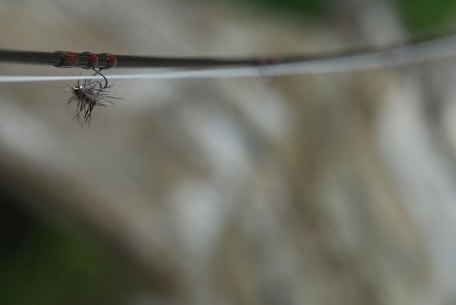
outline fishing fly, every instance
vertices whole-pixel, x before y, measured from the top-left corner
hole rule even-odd
[[[78,80],[75,86],[70,87],[72,96],[68,101],[67,106],[73,102],[76,102],[77,113],[73,119],[76,118],[82,127],[85,122],[90,126],[91,119],[93,110],[96,106],[101,107],[105,107],[115,105],[117,105],[109,99],[122,99],[117,97],[116,97],[109,93],[108,89],[113,87],[113,85],[108,85],[108,79],[101,73],[101,69],[97,70],[93,69],[95,72],[92,76],[82,81]],[[97,74],[101,76],[102,80],[94,80],[93,77]],[[102,115],[106,122],[108,122],[100,108],[99,109]]]

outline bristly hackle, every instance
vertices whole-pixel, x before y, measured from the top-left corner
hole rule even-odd
[[[106,90],[114,86],[108,84],[106,77],[101,72],[94,69],[95,74],[91,77],[82,81],[78,80],[75,86],[71,87],[72,96],[68,101],[67,105],[73,102],[76,102],[77,108],[77,113],[73,119],[76,118],[81,125],[81,128],[86,121],[90,125],[92,112],[95,106],[104,107],[114,105],[116,104],[108,99],[121,99],[113,96]],[[96,75],[97,73],[104,78],[101,80],[93,80],[92,77]],[[81,120],[80,119],[81,113],[83,116]],[[101,112],[103,116],[104,118],[103,112]]]

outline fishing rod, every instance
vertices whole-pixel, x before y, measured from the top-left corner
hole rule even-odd
[[[103,69],[118,68],[191,68],[214,67],[241,66],[258,66],[275,64],[281,62],[286,62],[301,61],[305,58],[285,58],[267,57],[222,59],[216,58],[169,58],[142,56],[116,55],[109,53],[96,54],[91,52],[86,52],[78,53],[66,51],[46,52],[39,52],[8,50],[0,49],[0,62],[47,65],[51,65],[57,67],[74,67]]]
[[[140,74],[130,74],[109,75],[109,79],[170,79],[203,78],[260,77],[346,72],[397,67],[447,59],[456,58],[456,35],[453,34],[434,39],[422,40],[418,42],[376,50],[370,50],[335,53],[313,56],[263,57],[241,58],[183,58],[116,55],[108,53],[95,54],[90,52],[77,53],[60,51],[52,53],[8,50],[0,50],[0,62],[13,63],[49,65],[59,67],[77,67],[101,71],[113,68],[162,68]],[[10,82],[59,81],[85,79],[85,76],[14,76],[0,75],[0,83]],[[98,72],[93,78],[102,78]]]
[[[379,50],[359,50],[318,55],[276,56],[260,56],[240,58],[180,57],[155,57],[147,56],[115,55],[111,53],[103,53],[97,54],[90,52],[84,52],[78,53],[66,51],[46,52],[38,52],[0,49],[0,62],[45,65],[67,68],[75,67],[106,70],[113,68],[178,68],[185,69],[261,67],[287,66],[318,63],[323,64],[346,59],[358,62],[362,61],[369,57],[371,62],[376,61],[388,65],[401,65],[401,62],[411,62],[429,58],[435,58],[442,56],[442,52],[455,56],[456,35],[450,35],[439,38],[394,46]]]

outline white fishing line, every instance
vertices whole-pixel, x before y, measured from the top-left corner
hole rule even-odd
[[[396,67],[452,58],[456,56],[456,35],[452,35],[447,37],[411,45],[371,52],[361,53],[350,55],[336,55],[333,57],[314,59],[297,63],[287,63],[254,67],[218,68],[185,70],[169,69],[157,69],[153,72],[142,74],[133,74],[105,75],[110,79],[173,79],[208,78],[261,77],[274,76],[311,74],[345,72],[378,69]],[[28,82],[51,81],[62,81],[86,79],[88,76],[0,76],[0,82]],[[93,78],[102,78],[99,76],[93,76]]]

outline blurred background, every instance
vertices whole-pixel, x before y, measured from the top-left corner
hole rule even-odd
[[[270,78],[116,81],[115,94],[125,99],[103,111],[109,125],[95,109],[90,127],[81,128],[73,119],[77,109],[65,106],[71,94],[64,89],[72,83],[0,84],[0,304],[134,304],[456,304],[456,60],[449,60],[386,70]],[[413,37],[451,31],[455,27],[456,0],[205,0],[63,1],[0,0],[0,48],[39,51],[110,52],[115,54],[166,56],[250,56],[264,54],[320,54],[362,47],[378,48],[409,41]],[[83,70],[1,64],[0,75],[91,75]],[[105,75],[123,73],[127,70],[112,70]]]

